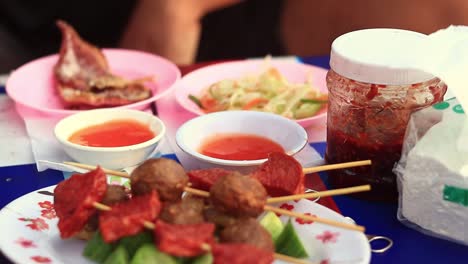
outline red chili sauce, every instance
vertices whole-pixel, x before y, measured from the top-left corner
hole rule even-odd
[[[331,164],[346,162],[357,160],[372,160],[372,166],[363,166],[351,168],[335,170],[328,172],[328,180],[333,186],[342,187],[347,187],[368,184],[372,184],[372,191],[356,194],[354,196],[372,200],[394,201],[398,196],[396,185],[396,178],[392,171],[394,164],[400,160],[403,138],[383,144],[369,144],[364,135],[348,135],[336,130],[328,132],[327,141],[327,149],[334,152],[326,151],[326,161]]]
[[[210,157],[227,160],[254,160],[267,158],[269,153],[274,152],[284,152],[283,147],[277,143],[265,137],[249,134],[233,134],[217,134],[210,137],[204,141],[198,151],[202,154]]]
[[[133,145],[145,142],[155,137],[155,133],[150,130],[148,126],[140,122],[128,119],[116,119],[111,121],[105,122],[100,124],[87,127],[76,132],[71,135],[68,140],[73,143],[85,146],[100,147],[117,147]]]

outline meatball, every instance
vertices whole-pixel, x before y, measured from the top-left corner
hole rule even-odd
[[[101,202],[106,205],[110,206],[121,201],[128,200],[129,198],[124,186],[112,185],[107,185],[107,189],[105,194]],[[88,240],[92,237],[94,233],[98,228],[99,223],[98,222],[98,213],[95,213],[88,221],[81,231],[76,234],[75,233],[75,237],[79,239]]]
[[[198,224],[204,222],[203,209],[204,211],[204,200],[201,198],[195,197],[191,195],[186,195],[182,200],[175,202],[164,202],[163,207],[160,218],[166,222],[174,224]]]
[[[224,213],[217,211],[214,207],[210,206],[206,207],[203,213],[206,221],[214,223],[217,227],[225,227],[232,224],[240,218],[235,216],[234,216]]]
[[[107,188],[105,195],[101,202],[102,203],[106,205],[112,205],[121,201],[128,200],[129,198],[128,194],[124,186],[114,185],[108,185]]]
[[[233,173],[220,178],[214,183],[210,190],[210,199],[215,209],[221,212],[236,216],[248,216],[255,217],[259,215],[263,212],[263,208],[266,202],[267,193],[264,187],[257,179],[243,175],[237,172],[233,172]]]
[[[99,225],[98,219],[98,215],[96,212],[95,214],[91,216],[84,227],[78,232],[73,236],[78,239],[87,240],[91,239],[94,234],[98,229]]]
[[[157,190],[160,197],[161,201],[176,201],[180,199],[185,187],[187,186],[189,179],[183,167],[174,160],[165,158],[158,158],[156,159],[149,159],[139,166],[132,172],[130,177],[132,193],[136,195],[140,195],[148,193],[153,189]]]
[[[220,234],[220,241],[227,243],[244,243],[252,245],[258,248],[263,249],[270,252],[275,250],[273,241],[269,232],[262,226],[253,218],[247,218],[243,219],[239,219],[232,224],[223,229]]]

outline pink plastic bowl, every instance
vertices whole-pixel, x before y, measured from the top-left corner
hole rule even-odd
[[[64,117],[81,111],[66,109],[59,96],[56,90],[53,68],[58,58],[57,54],[34,60],[20,67],[11,74],[6,84],[6,89],[7,93],[16,103],[21,108],[36,112],[43,115],[58,117]],[[181,74],[177,66],[173,63],[161,57],[148,53],[138,51],[118,49],[104,49],[103,51],[109,63],[112,72],[127,78],[136,78],[148,76],[155,76],[155,84],[150,86],[153,93],[152,97],[142,101],[120,107],[141,110],[147,108],[150,103],[169,94],[174,83],[180,78]]]

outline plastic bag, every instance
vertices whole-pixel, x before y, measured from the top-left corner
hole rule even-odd
[[[428,108],[414,113],[411,117],[407,129],[401,158],[393,170],[397,176],[399,195],[398,219],[404,224],[426,234],[468,245],[468,153],[458,146],[461,135],[466,121],[466,116],[457,99],[453,98]]]

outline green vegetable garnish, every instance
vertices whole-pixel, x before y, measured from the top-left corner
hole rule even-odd
[[[284,229],[283,224],[278,216],[273,212],[269,212],[260,220],[260,224],[269,232],[272,237],[272,240],[276,243],[280,235],[283,230]]]
[[[275,244],[276,250],[277,253],[284,254],[293,257],[300,258],[304,258],[309,257],[290,219],[285,226],[283,230],[279,236]]]
[[[130,264],[158,264],[162,263],[167,264],[177,264],[177,262],[175,258],[156,249],[155,245],[153,244],[144,244],[137,250],[134,256],[130,262]]]
[[[197,258],[193,259],[192,264],[212,264],[213,262],[213,256],[209,253],[196,257]]]
[[[109,244],[105,242],[104,241],[100,233],[101,232],[96,232],[93,236],[87,243],[85,247],[83,252],[83,256],[87,257],[89,259],[99,263],[103,263],[112,252],[115,246],[114,244]]]
[[[307,99],[301,99],[300,101],[303,103],[319,104],[324,104],[328,102],[329,101],[323,100]]]
[[[106,259],[103,264],[128,264],[129,262],[129,258],[128,253],[124,247],[122,246],[118,246]]]
[[[198,104],[196,105],[202,109],[204,108],[200,100],[195,96],[190,94],[189,96],[188,94],[188,98],[196,104]]]
[[[139,248],[143,245],[149,243],[153,243],[153,236],[152,232],[148,231],[144,231],[135,235],[124,237],[123,238],[119,240],[118,245],[124,247],[126,250],[130,259],[133,258],[134,255]]]

